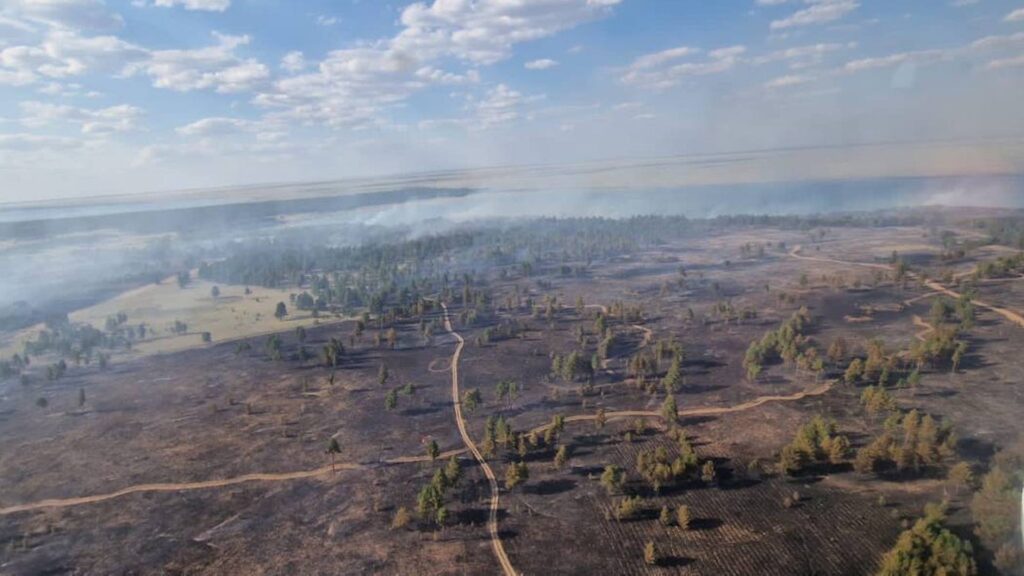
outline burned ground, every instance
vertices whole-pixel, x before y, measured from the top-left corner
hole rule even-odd
[[[970,538],[969,493],[949,491],[942,469],[911,479],[853,473],[851,462],[791,478],[777,472],[778,455],[800,426],[818,414],[831,419],[856,449],[865,446],[882,428],[881,419],[866,414],[859,401],[865,385],[842,383],[842,368],[830,365],[819,375],[773,359],[753,381],[742,365],[747,346],[803,308],[812,317],[806,334],[822,352],[841,336],[859,356],[867,340],[879,337],[892,355],[919,340],[934,296],[918,282],[895,282],[865,264],[884,267],[896,250],[914,266],[932,266],[942,245],[923,228],[844,228],[817,239],[804,232],[753,227],[649,248],[624,258],[592,263],[585,277],[559,274],[490,280],[496,303],[519,287],[540,309],[498,307],[493,321],[454,325],[467,342],[460,362],[461,390],[479,389],[483,404],[465,415],[471,436],[480,444],[488,417],[501,417],[522,433],[548,425],[556,414],[570,417],[556,444],[568,448],[567,464],[554,466],[555,445],[535,447],[525,456],[530,480],[500,494],[499,533],[512,563],[520,573],[868,574],[925,503],[950,498],[953,530]],[[293,329],[279,333],[284,360],[271,360],[263,336],[249,339],[248,350],[234,342],[114,363],[108,370],[82,366],[56,382],[5,382],[0,415],[0,507],[107,493],[138,484],[175,483],[308,471],[308,478],[243,482],[220,487],[142,492],[75,506],[51,507],[0,514],[0,556],[4,573],[315,573],[474,574],[500,571],[486,530],[489,484],[465,449],[454,422],[449,368],[456,341],[443,331],[423,339],[416,320],[399,321],[397,346],[375,345],[375,326],[354,340],[354,321],[311,327],[301,345]],[[1022,328],[980,308],[961,368],[927,367],[919,388],[891,388],[898,405],[952,422],[960,438],[957,457],[982,469],[995,450],[1017,438],[1024,360],[1017,355]],[[638,452],[660,446],[674,450],[660,413],[665,391],[638,390],[629,373],[629,357],[667,340],[683,345],[682,382],[676,394],[683,429],[701,460],[715,463],[715,482],[689,481],[652,493],[633,472]],[[641,306],[642,319],[607,316],[616,343],[590,382],[564,380],[551,374],[552,356],[575,351],[580,327],[596,345],[593,327],[602,306]],[[445,496],[450,518],[445,528],[415,517],[418,492],[445,463],[424,457],[429,441],[458,454],[464,478]],[[644,513],[625,522],[610,517],[622,494],[609,494],[598,479],[610,464],[630,472],[629,488],[643,496]],[[979,283],[977,298],[1018,310],[1024,308],[1024,283]],[[694,520],[689,531],[658,523],[659,509],[688,505]],[[317,355],[333,336],[348,348],[334,374]],[[517,337],[484,339],[485,331],[499,321],[517,320],[525,329]],[[506,467],[519,457],[500,447],[490,460],[503,486]],[[495,385],[504,379],[518,383],[515,398],[498,400]],[[643,564],[646,542],[654,542],[662,557],[658,567]],[[402,506],[415,516],[408,527],[392,528],[392,519]],[[341,445],[335,472],[324,449],[333,437]],[[772,242],[763,257],[748,257],[741,246]],[[553,316],[546,318],[541,301],[554,296]],[[600,409],[610,416],[604,428],[593,421]],[[396,390],[396,408],[385,409],[385,397]],[[791,257],[796,246],[816,262]],[[380,365],[387,366],[388,379],[380,384]],[[314,357],[298,360],[300,345]],[[723,305],[746,314],[721,314]],[[759,397],[795,398],[758,403]],[[436,308],[424,320],[438,320]]]

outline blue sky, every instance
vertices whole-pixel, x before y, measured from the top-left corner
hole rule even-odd
[[[365,0],[0,0],[0,202],[277,181],[330,179],[451,168],[800,147],[839,147],[888,142],[985,141],[986,158],[957,153],[868,167],[877,175],[900,175],[922,161],[1003,172],[1022,170],[1018,153],[992,153],[991,141],[1017,143],[1024,134],[1024,1],[981,0],[441,0],[412,3]]]

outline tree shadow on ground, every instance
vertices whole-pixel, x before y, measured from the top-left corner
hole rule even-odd
[[[668,568],[680,568],[685,567],[696,561],[691,558],[680,556],[668,556],[659,559],[657,563],[657,567]]]
[[[575,488],[578,484],[575,480],[567,479],[560,479],[556,480],[545,480],[537,483],[531,486],[524,487],[524,492],[530,493],[542,496],[552,495],[567,492]]]

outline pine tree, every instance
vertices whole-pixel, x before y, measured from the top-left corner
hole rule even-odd
[[[666,396],[666,397],[662,405],[661,410],[662,417],[670,424],[676,424],[678,420],[678,408],[674,396],[670,394]]]
[[[445,468],[445,475],[449,486],[455,486],[461,478],[462,473],[461,471],[461,467],[456,456],[452,455],[449,459]]]
[[[672,521],[672,517],[668,507],[663,505],[659,514],[659,520],[660,524],[667,527],[671,525]]]
[[[662,385],[666,393],[670,395],[674,394],[678,389],[681,382],[682,375],[681,370],[681,359],[679,355],[675,355],[669,368],[665,376],[662,380]]]
[[[410,514],[407,508],[403,506],[398,508],[392,521],[391,525],[392,529],[400,529],[408,525],[411,520]]]
[[[644,547],[643,555],[645,564],[652,566],[656,565],[658,561],[657,551],[653,542],[651,541],[647,541]]]
[[[563,468],[567,461],[568,455],[567,446],[560,446],[556,452],[554,459],[554,464],[556,468]]]
[[[714,464],[711,460],[707,460],[704,464],[702,468],[701,477],[702,481],[706,484],[711,484],[715,482],[716,478],[716,473]]]
[[[340,445],[337,439],[332,437],[329,442],[326,451],[330,455],[331,461],[332,471],[335,471],[335,456],[341,453]]]
[[[679,528],[686,530],[690,528],[691,516],[688,506],[682,505],[678,507],[676,514],[676,523]]]

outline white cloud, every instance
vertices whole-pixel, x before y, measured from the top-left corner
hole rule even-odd
[[[621,0],[554,0],[474,2],[467,0],[436,0],[431,4],[416,2],[402,10],[399,21],[401,29],[395,36],[331,52],[310,72],[279,80],[253,100],[256,104],[267,109],[271,117],[311,124],[354,128],[385,124],[384,110],[397,106],[417,92],[431,86],[479,83],[478,67],[492,64],[509,57],[515,45],[549,36],[606,15]],[[451,65],[466,64],[467,70],[444,70],[437,64],[442,61]]]
[[[154,5],[160,7],[168,7],[181,6],[185,9],[191,11],[206,11],[225,12],[230,6],[232,0],[154,0]]]
[[[467,0],[436,0],[431,6],[419,1],[402,10],[400,21],[404,28],[391,42],[393,50],[416,52],[426,59],[449,56],[479,64],[491,64],[507,58],[515,44],[544,38],[607,14],[612,6],[619,4],[621,0],[543,0],[531,2],[511,1],[471,3]]]
[[[103,0],[6,0],[0,9],[9,14],[8,18],[15,19],[20,18],[29,21],[78,30],[109,31],[121,28],[124,24],[123,18],[118,14],[108,9]]]
[[[986,64],[986,68],[990,70],[995,70],[1014,67],[1024,67],[1024,55],[1007,58],[991,60]]]
[[[1009,22],[1024,22],[1024,8],[1020,8],[1011,12],[1005,16],[1004,21]]]
[[[616,105],[612,108],[617,111],[622,111],[635,110],[643,107],[643,103],[636,101],[629,101],[627,102],[623,102]]]
[[[192,123],[176,128],[175,131],[179,134],[185,136],[211,136],[235,134],[251,129],[254,125],[252,121],[237,118],[215,117],[201,119]]]
[[[473,102],[472,106],[475,112],[477,122],[475,128],[486,129],[501,124],[508,123],[521,118],[521,108],[525,104],[542,100],[545,96],[526,96],[504,84],[500,84],[488,91],[483,99]]]
[[[34,83],[37,78],[31,71],[23,69],[6,69],[0,68],[0,86],[23,86]]]
[[[813,80],[812,78],[804,75],[785,75],[766,82],[764,86],[767,90],[772,90],[805,84]]]
[[[83,134],[97,135],[136,130],[138,121],[144,113],[140,108],[129,105],[121,105],[98,109],[91,109],[34,101],[20,102],[23,115],[20,122],[27,127],[38,127],[50,125],[59,121],[77,125]]]
[[[316,24],[321,26],[328,27],[333,26],[339,23],[340,21],[336,16],[319,15],[316,19]]]
[[[925,64],[938,62],[965,61],[978,63],[987,59],[987,63],[982,68],[992,70],[1016,66],[1017,58],[1011,56],[993,59],[991,53],[1005,52],[1024,45],[1024,32],[1005,35],[992,35],[980,38],[965,45],[949,48],[929,49],[894,53],[886,55],[859,59],[847,62],[836,72],[843,73],[850,73],[889,68],[905,64]]]
[[[948,52],[943,50],[922,50],[916,51],[896,53],[883,56],[866,58],[850,61],[843,66],[843,70],[847,72],[856,72],[884,68],[888,68],[902,64],[906,62],[924,62],[940,60],[948,56]]]
[[[654,68],[670,61],[693,55],[701,51],[700,50],[685,46],[675,47],[658,52],[641,56],[634,60],[631,69],[636,70],[640,70]]]
[[[820,63],[826,54],[853,47],[853,44],[829,43],[816,44],[792,47],[775,51],[754,58],[750,61],[757,65],[785,61],[791,62],[791,66],[802,67]]]
[[[859,7],[859,2],[855,0],[804,0],[807,7],[799,10],[785,18],[772,21],[769,27],[773,30],[779,30],[794,27],[822,24],[839,20]]]
[[[458,118],[449,118],[425,120],[418,122],[417,127],[422,130],[451,126],[477,131],[487,130],[502,125],[509,124],[522,119],[532,119],[538,112],[524,113],[524,109],[527,105],[544,100],[545,95],[526,95],[503,84],[499,84],[487,90],[479,97],[472,94],[466,96],[466,110],[469,116]]]
[[[83,141],[73,138],[41,135],[28,133],[0,133],[0,151],[33,152],[55,152],[83,146]]]
[[[442,70],[431,66],[424,66],[415,71],[415,77],[433,84],[448,85],[473,84],[478,83],[480,79],[479,74],[476,70],[469,70],[464,74],[460,74]]]
[[[978,4],[981,0],[950,0],[949,4],[954,7],[964,7]]]
[[[546,70],[557,66],[558,62],[554,60],[550,59],[539,59],[524,63],[524,68],[531,70]]]
[[[734,68],[747,49],[743,46],[732,46],[709,51],[707,59],[699,62],[675,62],[679,59],[700,53],[700,50],[687,47],[679,47],[641,56],[633,61],[621,79],[622,83],[653,89],[665,89],[679,84],[684,77],[708,75],[722,73]]]
[[[183,92],[206,89],[212,89],[219,93],[234,93],[252,90],[269,78],[269,69],[255,59],[238,57],[235,53],[236,48],[249,44],[249,36],[234,36],[215,33],[216,45],[195,49],[153,51],[145,61],[130,65],[126,70],[126,74],[144,73],[151,78],[153,86]]]
[[[290,51],[281,59],[280,68],[288,72],[298,72],[306,68],[306,64],[303,53],[300,51]]]
[[[118,72],[128,63],[145,58],[148,54],[145,50],[112,36],[84,37],[69,29],[56,28],[49,31],[40,44],[11,46],[0,50],[0,82],[21,85],[36,82],[40,77],[63,78],[82,75],[88,72]]]

